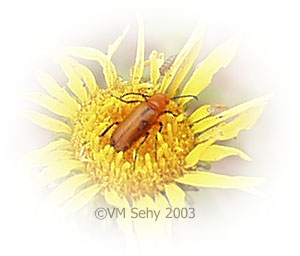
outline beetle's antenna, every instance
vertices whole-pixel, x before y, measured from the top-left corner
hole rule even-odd
[[[121,101],[121,102],[128,103],[141,103],[145,101],[137,100],[133,100],[127,101],[123,99],[121,98],[123,97],[118,97],[112,94],[111,96]]]
[[[179,95],[181,96],[176,96],[171,98],[171,100],[174,100],[180,98],[184,98],[191,97],[197,100],[198,100],[198,97],[194,95]]]
[[[123,99],[123,97],[130,95],[139,95],[146,99],[147,101],[147,97],[148,98],[152,96],[148,95],[136,92],[129,92],[131,93],[126,93],[121,96],[120,98]]]

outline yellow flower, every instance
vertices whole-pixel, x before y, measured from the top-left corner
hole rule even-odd
[[[58,85],[54,79],[45,73],[40,73],[38,78],[47,93],[32,93],[29,97],[37,104],[53,112],[55,117],[35,112],[28,113],[28,117],[38,125],[55,133],[55,139],[43,148],[32,153],[28,158],[34,165],[44,167],[38,178],[39,184],[45,185],[58,180],[62,182],[49,195],[49,201],[54,201],[58,204],[64,203],[63,207],[69,213],[81,208],[97,195],[102,195],[108,204],[121,208],[129,209],[133,207],[141,208],[150,207],[156,208],[177,207],[182,208],[185,204],[185,194],[184,187],[190,186],[238,189],[250,192],[256,192],[254,187],[262,182],[262,178],[222,175],[207,171],[199,167],[207,162],[218,161],[226,157],[236,155],[246,160],[250,160],[249,156],[237,148],[221,145],[220,142],[235,138],[241,130],[250,129],[259,117],[269,97],[265,96],[236,106],[230,109],[215,105],[203,105],[187,117],[186,110],[187,103],[193,99],[186,97],[171,101],[166,109],[176,115],[168,113],[161,115],[158,122],[150,128],[148,137],[142,136],[127,150],[118,152],[109,143],[116,126],[106,129],[116,122],[122,122],[140,103],[126,103],[119,98],[126,93],[133,92],[150,95],[161,93],[166,94],[170,97],[185,95],[197,95],[209,85],[215,73],[229,64],[236,51],[237,39],[230,40],[219,46],[198,65],[186,83],[182,85],[195,62],[202,45],[204,34],[202,27],[197,27],[173,62],[163,69],[159,69],[165,62],[164,54],[154,50],[148,59],[144,59],[144,31],[142,21],[139,21],[139,33],[135,63],[131,71],[131,81],[124,81],[118,74],[112,58],[125,36],[128,28],[124,32],[114,43],[109,46],[106,54],[98,50],[84,47],[65,47],[55,56],[55,60],[60,66],[68,78],[67,87]],[[85,66],[77,61],[74,57],[98,62],[103,70],[107,89],[100,89],[92,72]],[[140,95],[128,95],[122,100],[144,100]],[[144,71],[149,68],[150,76],[146,76]],[[123,222],[126,228],[131,228],[128,223]]]

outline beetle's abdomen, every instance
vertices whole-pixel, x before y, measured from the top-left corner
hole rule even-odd
[[[157,120],[159,116],[157,112],[149,106],[147,102],[142,103],[131,112],[128,117],[123,120],[117,127],[113,133],[111,139],[111,144],[117,152],[121,151],[125,151],[136,141],[141,137],[145,135],[146,133],[152,126]]]

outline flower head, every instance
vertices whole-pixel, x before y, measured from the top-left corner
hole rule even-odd
[[[218,47],[198,65],[186,83],[182,84],[194,64],[202,45],[204,34],[202,28],[197,27],[178,55],[165,63],[165,55],[154,50],[148,59],[144,59],[144,32],[142,22],[140,21],[139,33],[135,63],[131,71],[131,81],[124,81],[118,74],[111,58],[124,38],[128,29],[112,44],[108,48],[107,55],[98,50],[84,47],[65,47],[55,56],[55,60],[61,67],[68,78],[67,87],[58,85],[54,79],[45,73],[39,73],[39,80],[47,93],[34,93],[29,96],[33,101],[54,113],[55,117],[35,112],[28,113],[29,118],[38,125],[59,135],[45,147],[32,153],[29,158],[38,166],[44,166],[38,180],[43,186],[59,179],[60,183],[48,198],[64,204],[64,208],[71,212],[84,206],[97,194],[103,195],[108,203],[117,207],[148,206],[159,207],[163,206],[182,207],[185,203],[184,185],[199,187],[232,188],[255,192],[254,187],[261,182],[261,178],[221,175],[200,168],[202,163],[218,161],[226,157],[236,155],[246,160],[251,159],[245,153],[236,148],[220,145],[222,141],[235,138],[241,130],[249,129],[254,125],[267,101],[268,96],[258,98],[231,108],[218,105],[202,105],[190,115],[186,114],[187,103],[194,98],[186,97],[170,100],[165,113],[160,114],[156,122],[147,130],[149,134],[143,133],[126,150],[118,151],[110,141],[119,124],[125,120],[143,101],[148,102],[143,95],[167,94],[169,98],[186,95],[197,95],[209,85],[215,73],[229,64],[235,53],[237,45],[237,39],[229,40]],[[74,58],[97,61],[103,69],[107,89],[100,89],[92,72]],[[144,71],[148,67],[150,71],[150,77],[144,76]]]

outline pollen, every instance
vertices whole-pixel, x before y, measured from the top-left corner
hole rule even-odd
[[[176,117],[168,113],[161,115],[158,123],[153,125],[149,131],[149,135],[146,139],[142,137],[133,144],[129,149],[124,152],[116,152],[114,148],[110,145],[110,140],[113,132],[116,126],[112,127],[105,135],[101,136],[102,132],[110,125],[116,122],[122,122],[134,108],[135,108],[141,103],[125,103],[111,95],[121,96],[128,92],[134,92],[134,87],[119,85],[114,89],[104,90],[93,98],[89,99],[81,108],[72,124],[72,136],[71,140],[75,153],[75,157],[83,162],[86,166],[85,171],[92,179],[94,183],[98,183],[102,192],[106,190],[115,190],[119,195],[133,200],[145,195],[155,196],[158,192],[163,192],[166,184],[173,182],[184,174],[185,157],[194,147],[194,136],[187,121],[183,107],[174,101],[171,101],[167,109],[176,115]],[[137,92],[153,95],[156,93],[154,89],[142,89]],[[144,100],[141,96],[136,95],[127,97],[136,100]],[[160,121],[163,125],[160,131]]]

